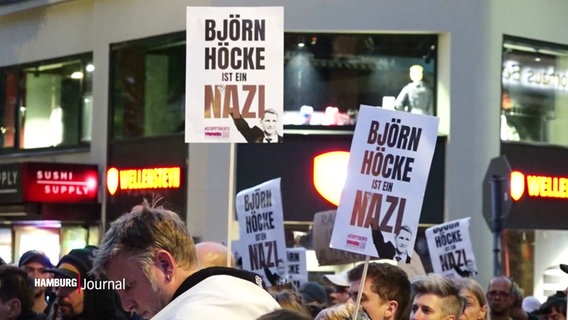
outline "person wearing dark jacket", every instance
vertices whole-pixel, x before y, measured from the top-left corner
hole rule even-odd
[[[15,266],[7,265],[2,265],[0,268],[0,319],[13,320],[41,320],[45,319],[45,315],[36,313],[32,310],[34,298],[34,286],[33,279],[29,277],[25,271]]]
[[[386,242],[382,233],[379,228],[372,229],[372,238],[378,254],[380,258],[393,259],[393,260],[409,264],[411,259],[409,252],[413,232],[409,226],[403,225],[395,235],[395,241],[394,245],[391,241]]]
[[[264,114],[260,120],[262,128],[255,126],[251,127],[244,118],[242,118],[240,114],[235,115],[231,114],[230,115],[236,127],[248,143],[283,143],[283,137],[278,131],[280,124],[279,115],[275,109],[270,108],[265,110]]]
[[[48,316],[48,320],[96,320],[100,319],[111,320],[125,320],[129,319],[129,315],[121,310],[120,305],[120,300],[117,291],[106,286],[105,288],[94,286],[94,289],[90,289],[85,283],[98,281],[100,282],[108,280],[103,278],[97,279],[89,272],[92,268],[92,261],[94,254],[95,248],[91,246],[81,249],[73,249],[66,255],[62,257],[55,268],[47,270],[47,272],[53,273],[55,278],[72,280],[76,279],[77,286],[81,286],[84,288],[65,286],[61,286],[55,289],[56,299]]]

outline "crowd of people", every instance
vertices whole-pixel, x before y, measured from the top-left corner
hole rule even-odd
[[[235,267],[235,259],[224,244],[213,242],[201,242],[196,244],[177,213],[144,201],[112,223],[98,247],[91,246],[70,250],[55,266],[43,252],[30,250],[21,256],[17,265],[0,265],[0,320],[41,319],[57,320],[198,319],[219,319],[344,320],[348,319],[399,320],[566,320],[566,291],[559,291],[542,303],[532,296],[525,297],[521,288],[510,278],[503,276],[492,277],[485,290],[474,278],[450,278],[435,274],[421,275],[410,278],[404,270],[395,264],[371,262],[361,263],[348,270],[323,276],[321,281],[309,281],[297,286],[291,282],[274,284],[266,283],[260,275]],[[563,266],[563,270],[568,273],[568,266]]]

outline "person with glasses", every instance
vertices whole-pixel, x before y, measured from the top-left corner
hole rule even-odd
[[[495,276],[490,280],[487,291],[486,293],[490,311],[489,316],[490,320],[507,320],[511,319],[510,315],[510,311],[514,301],[513,299],[512,290],[513,283],[511,279],[505,276]]]

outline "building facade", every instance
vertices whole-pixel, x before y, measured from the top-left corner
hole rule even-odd
[[[109,121],[113,114],[109,107],[113,85],[110,80],[111,47],[123,42],[184,31],[186,6],[284,6],[285,32],[420,34],[437,34],[436,97],[437,114],[440,118],[440,135],[447,136],[445,168],[444,221],[471,217],[470,229],[475,236],[474,249],[479,270],[478,279],[482,285],[487,283],[492,274],[493,252],[492,234],[482,215],[482,184],[490,159],[500,154],[500,111],[502,87],[502,66],[503,40],[505,35],[568,45],[568,35],[564,31],[568,25],[568,1],[552,0],[544,4],[528,0],[474,1],[382,1],[364,0],[358,2],[319,0],[301,2],[290,0],[270,1],[188,0],[28,0],[0,5],[0,68],[86,53],[92,53],[92,63],[95,67],[92,80],[92,106],[89,110],[91,123],[88,144],[76,143],[71,148],[35,151],[17,150],[0,155],[0,163],[24,162],[29,160],[51,162],[97,164],[101,178],[100,185],[105,186],[111,147],[112,127]],[[212,144],[189,144],[177,159],[187,156],[187,163],[180,164],[187,187],[182,191],[188,195],[181,207],[186,209],[189,231],[196,237],[207,240],[226,240],[228,231],[226,224],[230,201],[220,201],[235,193],[233,175],[234,153],[230,145]],[[535,250],[539,258],[534,267],[535,289],[540,288],[537,279],[563,253],[550,257],[538,249],[538,241]],[[99,191],[101,206],[101,226],[115,213],[107,213],[109,195],[102,186]],[[568,236],[565,232],[554,232],[554,237],[566,242]]]

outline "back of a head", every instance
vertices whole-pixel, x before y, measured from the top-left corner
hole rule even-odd
[[[398,266],[387,263],[369,263],[368,265],[366,279],[371,279],[372,283],[372,290],[378,294],[383,300],[394,300],[398,302],[399,308],[397,312],[398,319],[403,314],[407,312],[410,304],[410,281],[405,271]],[[361,280],[365,264],[361,263],[348,272],[348,278],[350,282]]]
[[[422,276],[417,276],[411,283],[411,299],[414,300],[418,295],[433,294],[443,299],[445,301],[442,305],[442,314],[445,316],[454,315],[457,319],[462,315],[465,307],[465,299],[460,294],[460,286],[448,278],[446,278],[438,274],[430,274]]]
[[[263,315],[257,318],[256,320],[311,320],[312,318],[305,315],[294,310],[286,309],[278,309]]]
[[[27,312],[32,310],[34,295],[34,289],[35,289],[33,281],[24,270],[18,267],[6,264],[0,266],[0,300],[4,303],[15,298],[20,301],[21,309],[21,313]]]
[[[215,266],[228,267],[235,267],[235,261],[234,257],[231,252],[230,256],[231,260],[229,265],[227,262],[228,248],[224,245],[222,243],[210,241],[204,241],[196,244],[195,247],[196,256],[200,266],[204,268],[209,267]]]
[[[548,315],[554,311],[563,315],[566,317],[567,313],[567,296],[565,291],[558,291],[552,295],[547,297],[547,299],[537,310],[533,311],[533,314],[539,316],[544,316],[544,319]]]
[[[283,309],[290,309],[298,312],[306,316],[311,316],[311,313],[308,307],[305,303],[301,295],[293,288],[291,289],[287,289],[276,291],[270,293]]]
[[[121,253],[134,256],[142,263],[151,261],[155,253],[159,250],[164,250],[170,253],[180,268],[192,269],[196,267],[197,261],[194,242],[189,234],[185,225],[177,213],[160,207],[156,207],[145,200],[141,205],[134,206],[131,211],[121,216],[113,222],[102,240],[94,261],[93,272],[97,274],[104,274],[105,265],[116,255]]]

